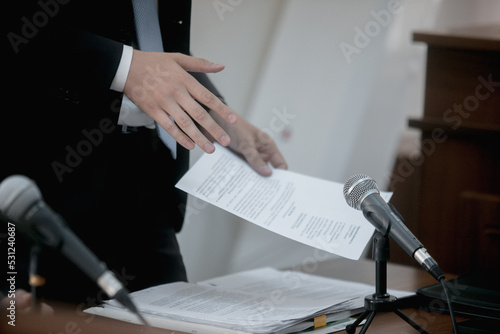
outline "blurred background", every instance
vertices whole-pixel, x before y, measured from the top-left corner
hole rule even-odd
[[[417,1],[353,0],[193,0],[191,38],[191,48],[193,55],[226,65],[225,70],[210,77],[231,107],[274,138],[288,162],[290,170],[304,174],[341,183],[356,173],[364,173],[374,178],[383,190],[387,187],[397,154],[419,152],[419,132],[408,128],[408,118],[420,116],[423,110],[426,56],[426,44],[412,41],[413,31],[500,23],[500,0],[421,0]],[[189,280],[193,282],[237,271],[269,265],[279,268],[307,265],[318,253],[312,248],[281,237],[194,198],[190,198],[184,227],[178,237],[187,267]],[[195,150],[191,156],[191,164],[201,156],[201,150]],[[322,258],[333,256],[321,254]]]

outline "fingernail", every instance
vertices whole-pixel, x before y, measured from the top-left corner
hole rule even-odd
[[[209,143],[208,143],[204,145],[204,151],[208,153],[213,153],[215,150],[215,148],[213,144]]]
[[[237,121],[236,115],[235,115],[231,113],[231,114],[228,115],[228,121],[231,123],[236,122],[236,119]]]
[[[258,168],[259,172],[261,172],[263,174],[267,175],[272,173],[272,169],[267,165],[264,165]]]
[[[220,143],[224,146],[225,146],[229,145],[230,141],[230,140],[229,136],[225,135],[220,138]]]

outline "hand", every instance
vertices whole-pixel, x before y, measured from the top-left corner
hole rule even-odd
[[[191,150],[197,145],[207,153],[212,153],[215,149],[212,143],[200,130],[201,127],[213,138],[222,145],[226,146],[230,144],[230,137],[213,119],[199,103],[203,104],[215,112],[224,123],[233,124],[238,120],[234,112],[190,75],[187,71],[210,73],[218,72],[224,69],[223,65],[215,64],[203,59],[176,53],[143,52],[134,49],[131,66],[125,86],[124,92],[136,105],[153,119],[161,126],[181,145],[187,149]]]
[[[0,300],[0,307],[4,310],[8,308],[11,304],[11,300],[15,300],[15,305],[16,311],[20,312],[24,312],[26,313],[31,311],[31,299],[32,297],[30,293],[22,289],[15,290],[15,298],[13,299],[5,297]],[[42,302],[40,310],[41,314],[53,314],[54,312],[51,306],[50,306]]]
[[[240,116],[236,114],[238,121],[234,124],[226,124],[217,114],[213,114],[210,110],[212,116],[231,137],[231,142],[228,147],[237,153],[241,154],[252,168],[261,175],[268,176],[272,174],[272,170],[267,163],[269,163],[276,168],[287,169],[287,164],[272,138],[266,133],[257,128]]]

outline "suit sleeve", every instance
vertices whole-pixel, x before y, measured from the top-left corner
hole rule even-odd
[[[123,48],[123,44],[106,38],[73,28],[67,28],[63,31],[58,32],[47,38],[41,38],[25,48],[20,50],[13,61],[17,69],[17,74],[21,73],[39,86],[52,85],[57,85],[87,92],[99,93],[109,90],[120,60]]]
[[[75,16],[75,8],[71,7],[71,3],[63,7],[58,8],[58,12],[51,17],[40,8],[39,2],[29,1],[18,1],[26,7],[18,5],[12,8],[7,24],[6,40],[7,58],[12,66],[8,69],[14,80],[24,80],[27,88],[37,87],[42,88],[57,88],[61,86],[94,94],[108,91],[119,64],[123,47],[121,43],[86,30],[77,23],[73,24],[72,20]],[[36,17],[47,17],[46,22],[36,22]]]

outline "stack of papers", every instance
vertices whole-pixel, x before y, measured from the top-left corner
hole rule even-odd
[[[180,282],[161,285],[132,293],[131,297],[151,326],[194,333],[277,333],[281,334],[302,332],[308,329],[314,329],[314,317],[326,316],[326,324],[335,321],[343,321],[340,329],[345,329],[346,319],[362,310],[365,296],[374,293],[375,288],[370,285],[322,277],[295,271],[282,271],[267,267],[233,274],[200,282],[197,284]],[[112,299],[101,306],[90,308],[85,312],[140,324],[139,319]],[[400,298],[414,294],[410,292],[390,290],[390,294]]]

